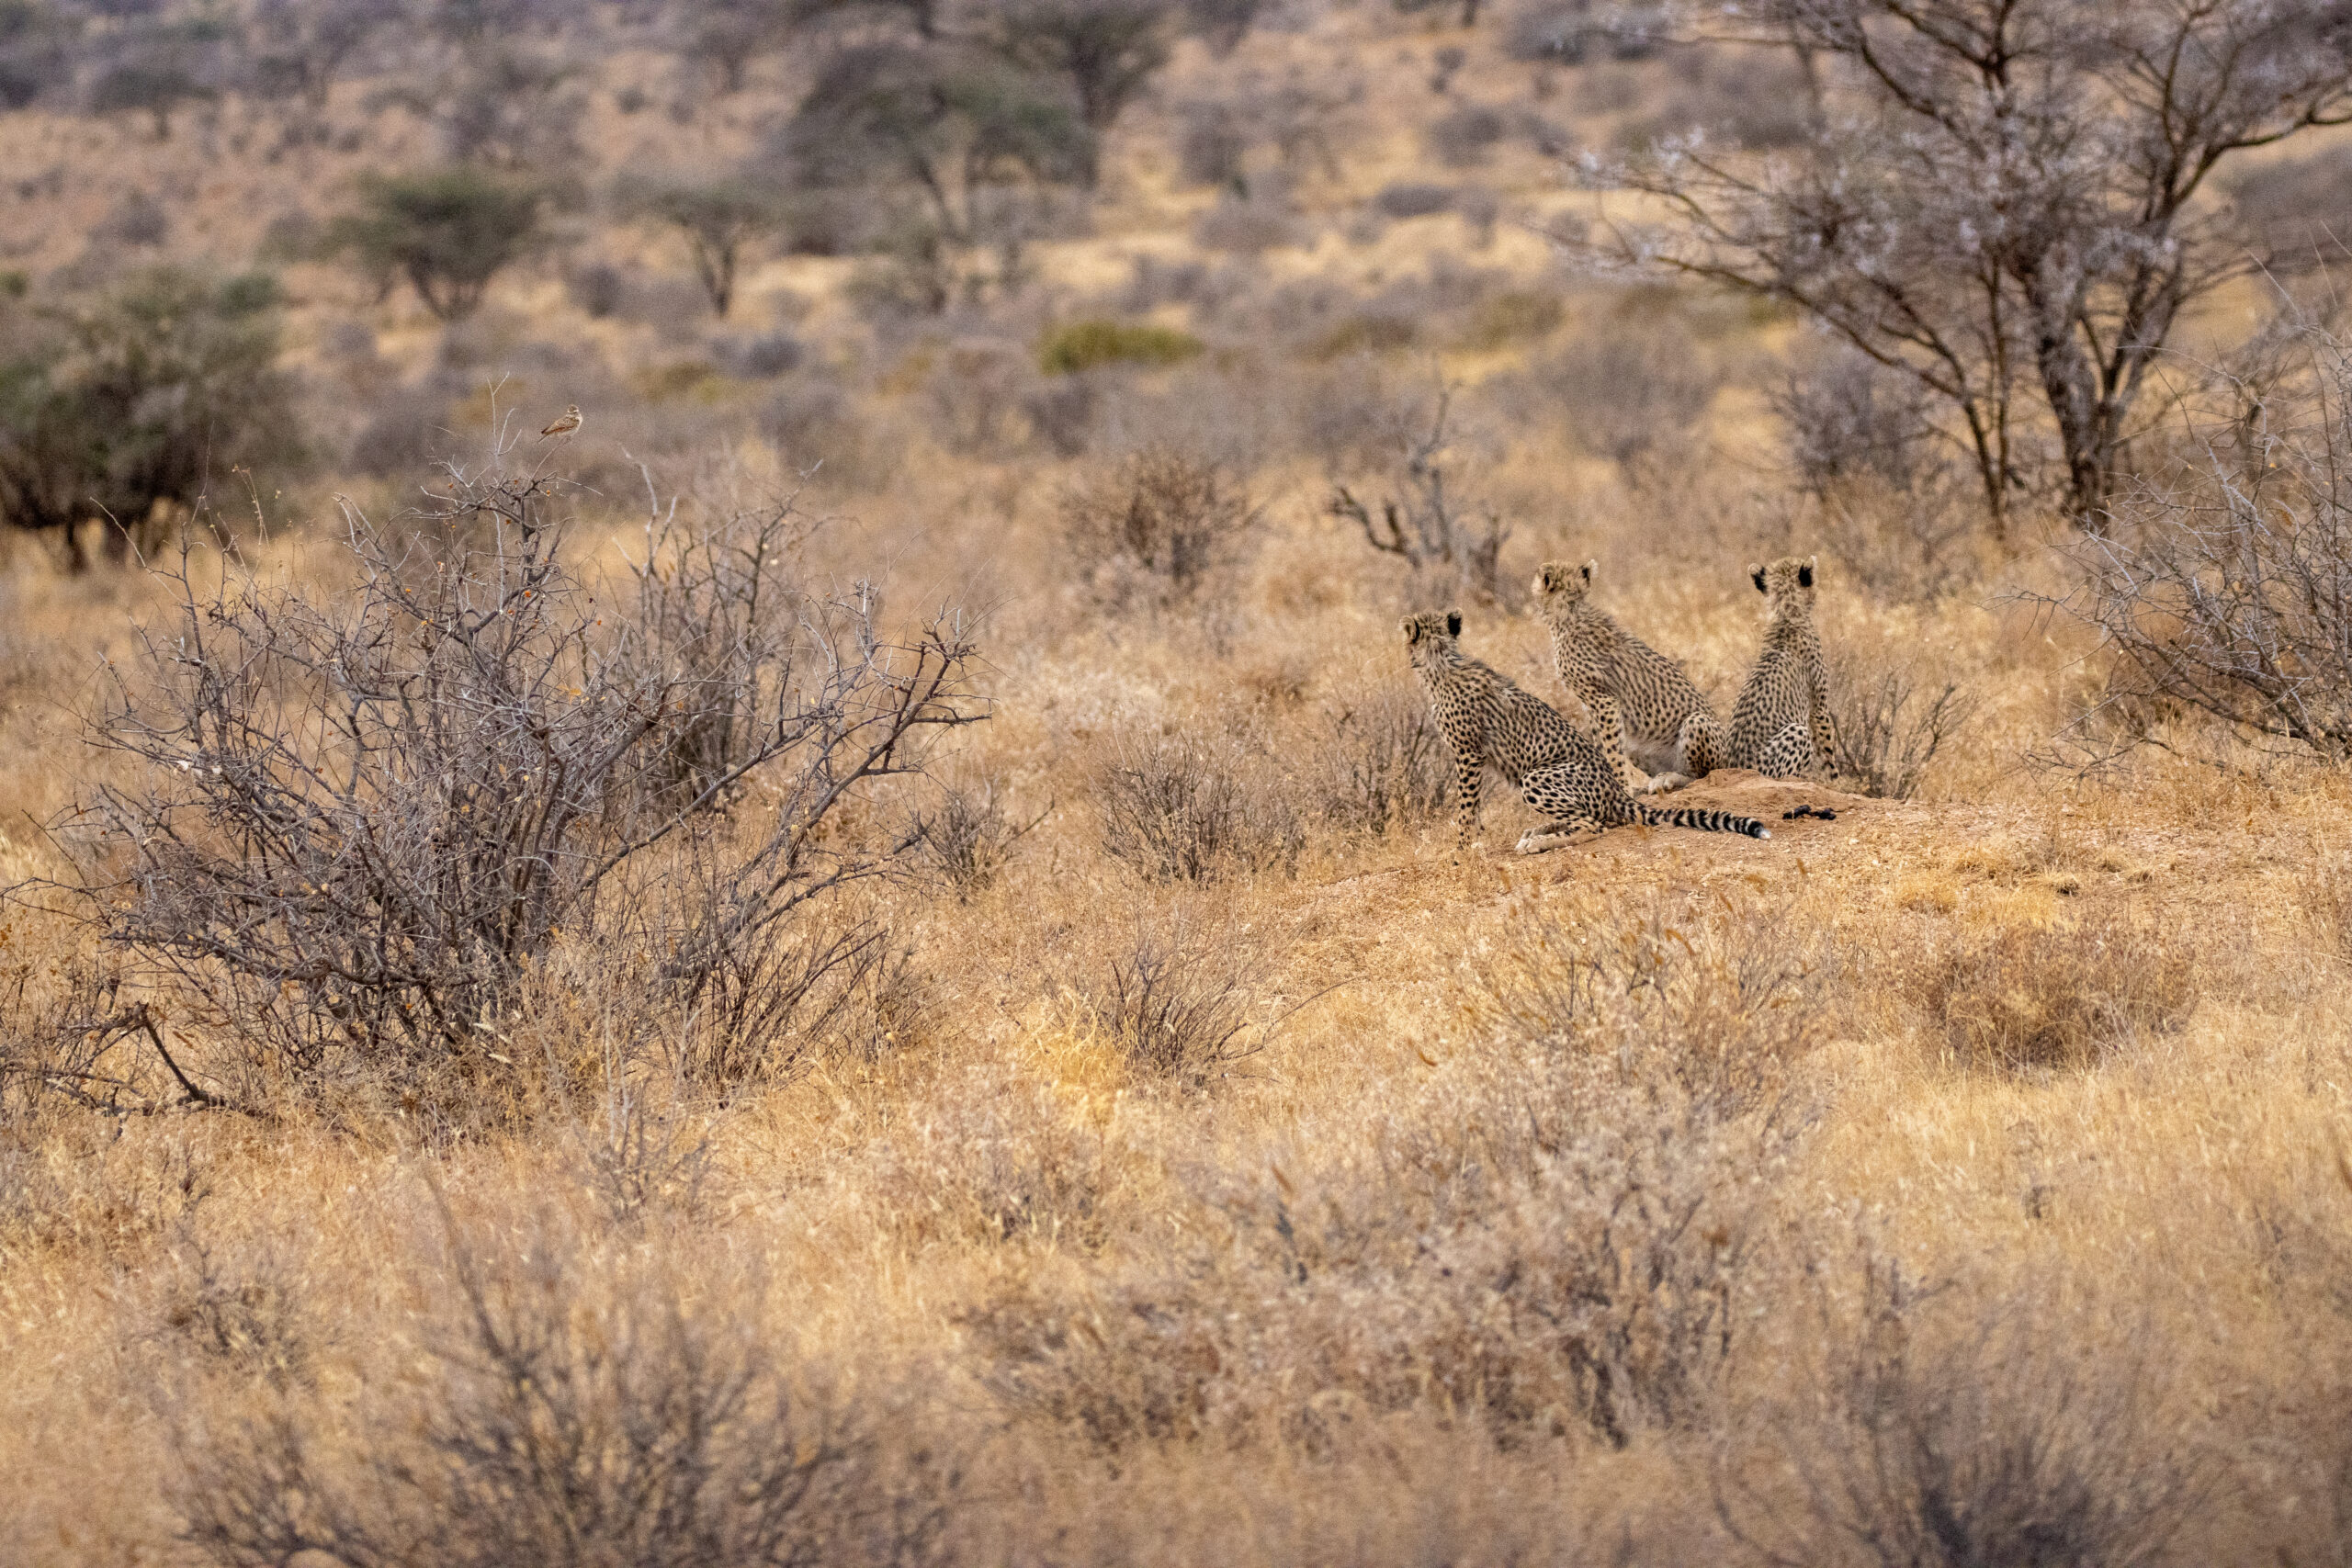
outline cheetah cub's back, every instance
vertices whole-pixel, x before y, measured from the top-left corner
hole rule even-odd
[[[1544,562],[1534,580],[1535,609],[1551,632],[1556,667],[1563,682],[1592,716],[1597,739],[1627,788],[1638,792],[1675,788],[1704,775],[1723,761],[1722,728],[1707,701],[1676,661],[1634,637],[1592,602],[1589,591],[1600,563],[1589,559],[1579,567],[1565,562]]]
[[[1799,776],[1833,759],[1836,744],[1822,646],[1815,614],[1816,558],[1789,557],[1748,569],[1752,582],[1767,599],[1766,627],[1760,652],[1736,701],[1729,726],[1728,761],[1775,777]]]

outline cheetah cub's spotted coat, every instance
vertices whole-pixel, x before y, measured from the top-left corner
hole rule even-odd
[[[1835,739],[1821,641],[1815,617],[1815,558],[1781,558],[1766,566],[1750,566],[1751,579],[1769,602],[1762,649],[1735,704],[1729,726],[1727,761],[1774,777],[1796,777],[1834,758]]]
[[[1710,705],[1677,662],[1629,634],[1589,600],[1589,588],[1599,562],[1589,559],[1579,568],[1565,562],[1545,562],[1534,580],[1537,613],[1550,629],[1560,679],[1591,714],[1598,739],[1613,770],[1634,793],[1676,789],[1711,772],[1723,761],[1723,731]]]
[[[1629,823],[1743,833],[1762,840],[1770,836],[1760,821],[1711,810],[1652,808],[1635,801],[1598,746],[1556,711],[1486,664],[1463,654],[1457,643],[1463,617],[1458,610],[1411,616],[1402,624],[1410,660],[1430,696],[1438,726],[1455,752],[1459,804],[1457,844],[1467,848],[1476,831],[1483,769],[1491,765],[1553,821],[1522,836],[1517,847],[1521,853],[1536,853],[1587,839],[1611,827]]]

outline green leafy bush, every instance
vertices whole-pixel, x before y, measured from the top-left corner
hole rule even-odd
[[[59,532],[78,568],[85,563],[75,526],[96,517],[110,520],[117,551],[153,544],[146,532],[238,468],[292,467],[303,456],[290,379],[278,369],[277,285],[265,274],[223,278],[163,266],[139,273],[100,301],[80,310],[32,312],[10,333],[11,351],[0,364],[0,520],[17,527]]]
[[[1089,319],[1064,324],[1048,332],[1039,352],[1040,368],[1048,375],[1069,374],[1114,364],[1136,364],[1161,367],[1181,363],[1203,352],[1201,341],[1180,330],[1147,323],[1129,324],[1103,319]]]
[[[470,316],[494,276],[537,246],[546,193],[537,186],[503,179],[472,167],[459,166],[412,176],[368,176],[361,186],[361,210],[338,220],[329,230],[326,247],[331,254],[348,255],[387,289],[404,277],[435,315],[447,321]]]

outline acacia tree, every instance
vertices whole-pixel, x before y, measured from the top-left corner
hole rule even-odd
[[[982,241],[989,195],[1013,186],[1081,182],[1092,166],[1094,139],[1067,93],[987,54],[962,48],[881,43],[844,47],[823,66],[796,116],[782,132],[779,149],[797,178],[814,186],[912,189],[941,236],[958,245]]]
[[[775,193],[730,178],[707,182],[641,178],[625,181],[617,194],[624,209],[674,227],[685,239],[700,280],[718,317],[725,318],[730,308],[739,262],[743,249],[783,226],[785,208]]]
[[[293,381],[277,367],[279,293],[263,274],[220,278],[168,266],[142,272],[90,307],[0,321],[12,346],[0,364],[0,523],[60,537],[76,571],[89,565],[77,530],[89,520],[107,520],[109,552],[119,558],[158,543],[153,526],[198,503],[208,487],[240,468],[291,468],[302,458]]]
[[[254,32],[259,45],[254,64],[256,82],[264,90],[297,96],[313,115],[325,109],[337,74],[375,37],[403,19],[409,10],[403,0],[258,0],[254,11]]]
[[[1693,7],[1683,18],[1693,40],[1792,48],[1805,60],[1821,89],[1825,128],[1807,148],[1759,157],[1678,137],[1603,174],[1664,205],[1666,222],[1607,221],[1579,247],[1607,262],[1701,277],[1790,304],[1871,358],[1917,378],[1950,410],[1973,458],[1996,532],[2004,530],[2013,495],[2034,477],[2036,439],[2053,439],[2068,510],[2079,522],[2097,524],[2116,489],[2134,402],[2184,309],[2254,265],[2207,188],[2215,169],[2237,153],[2352,117],[2352,6],[2340,0],[1748,0]]]
[[[387,288],[403,276],[432,312],[445,321],[463,319],[476,310],[493,276],[537,246],[544,193],[540,187],[501,178],[464,164],[413,176],[363,176],[360,210],[339,219],[329,230],[328,249],[350,256]]]
[[[989,41],[1005,58],[1023,68],[1067,78],[1077,96],[1081,118],[1095,131],[1106,130],[1170,56],[1171,16],[1165,0],[1014,0],[998,9],[990,20]]]

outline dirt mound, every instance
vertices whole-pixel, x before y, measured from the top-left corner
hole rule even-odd
[[[1702,807],[1734,812],[1764,819],[1776,834],[1782,829],[1783,814],[1804,805],[1836,812],[1841,820],[1849,810],[1867,815],[1883,809],[1890,804],[1802,780],[1766,777],[1750,769],[1718,769],[1694,784],[1666,795],[1642,797],[1654,806]]]

